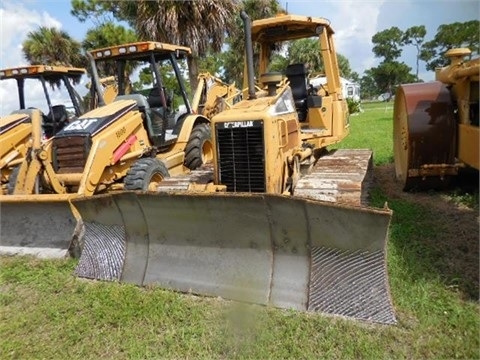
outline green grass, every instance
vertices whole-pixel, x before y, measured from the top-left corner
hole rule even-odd
[[[368,103],[361,106],[363,111],[350,116],[350,135],[345,138],[342,142],[331,147],[331,149],[340,148],[352,149],[355,148],[368,148],[374,150],[374,164],[379,165],[393,162],[393,142],[392,103]]]
[[[454,254],[454,238],[450,239],[441,218],[428,206],[396,198],[390,199],[378,187],[372,194],[372,205],[381,207],[387,201],[394,214],[391,223],[388,246],[388,263],[389,281],[398,324],[394,326],[374,325],[316,314],[245,305],[214,298],[205,298],[163,290],[155,287],[142,288],[128,284],[87,281],[72,276],[77,260],[40,260],[27,257],[0,257],[0,359],[338,359],[479,359],[480,320],[478,301],[478,275],[470,277],[460,270],[465,259]],[[364,113],[351,117],[352,134],[341,147],[372,147],[377,165],[391,162],[391,108],[385,111],[385,103],[364,105]]]

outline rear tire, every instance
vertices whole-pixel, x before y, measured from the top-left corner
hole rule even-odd
[[[170,176],[168,170],[163,162],[156,158],[143,158],[138,160],[130,167],[124,180],[124,188],[127,190],[156,191],[159,184],[163,179]]]
[[[202,165],[213,160],[213,146],[211,140],[211,133],[210,126],[204,123],[200,123],[195,125],[192,130],[190,137],[185,149],[185,158],[184,165],[191,170],[196,169]]]

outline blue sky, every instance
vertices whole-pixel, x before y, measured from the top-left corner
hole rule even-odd
[[[403,30],[415,25],[425,25],[427,29],[427,40],[433,39],[439,25],[480,19],[480,1],[476,0],[338,0],[334,1],[296,0],[280,0],[281,5],[292,14],[329,18],[336,33],[335,40],[337,51],[348,58],[352,69],[361,75],[366,70],[378,64],[372,53],[371,37],[377,32],[395,26]],[[74,38],[81,41],[89,28],[93,26],[92,22],[81,23],[70,14],[70,0],[0,0],[0,68],[11,67],[26,64],[21,52],[21,44],[25,39],[29,31],[35,30],[40,26],[55,26],[67,32]],[[415,71],[415,49],[411,47],[405,50],[401,59]],[[426,81],[433,80],[434,74],[426,71],[423,63],[421,63],[419,77]],[[5,82],[0,83],[0,99],[11,89],[5,88]]]

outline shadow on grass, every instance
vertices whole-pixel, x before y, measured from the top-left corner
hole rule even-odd
[[[426,192],[408,193],[401,191],[400,184],[395,182],[393,164],[376,167],[375,172],[377,187],[372,196],[372,200],[375,206],[381,206],[386,201],[394,213],[392,220],[389,240],[395,249],[405,276],[408,276],[412,283],[421,278],[428,279],[434,279],[439,278],[446,288],[457,291],[464,300],[479,301],[479,231],[478,208],[478,173],[469,175],[470,179],[463,178],[456,180],[455,186],[452,190],[440,192]]]

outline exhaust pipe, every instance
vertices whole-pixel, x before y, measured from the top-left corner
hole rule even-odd
[[[246,12],[242,10],[240,14],[244,24],[245,40],[245,46],[247,67],[248,87],[248,99],[255,99],[256,97],[255,91],[254,76],[253,51],[253,46],[251,36],[251,22],[250,18]]]

